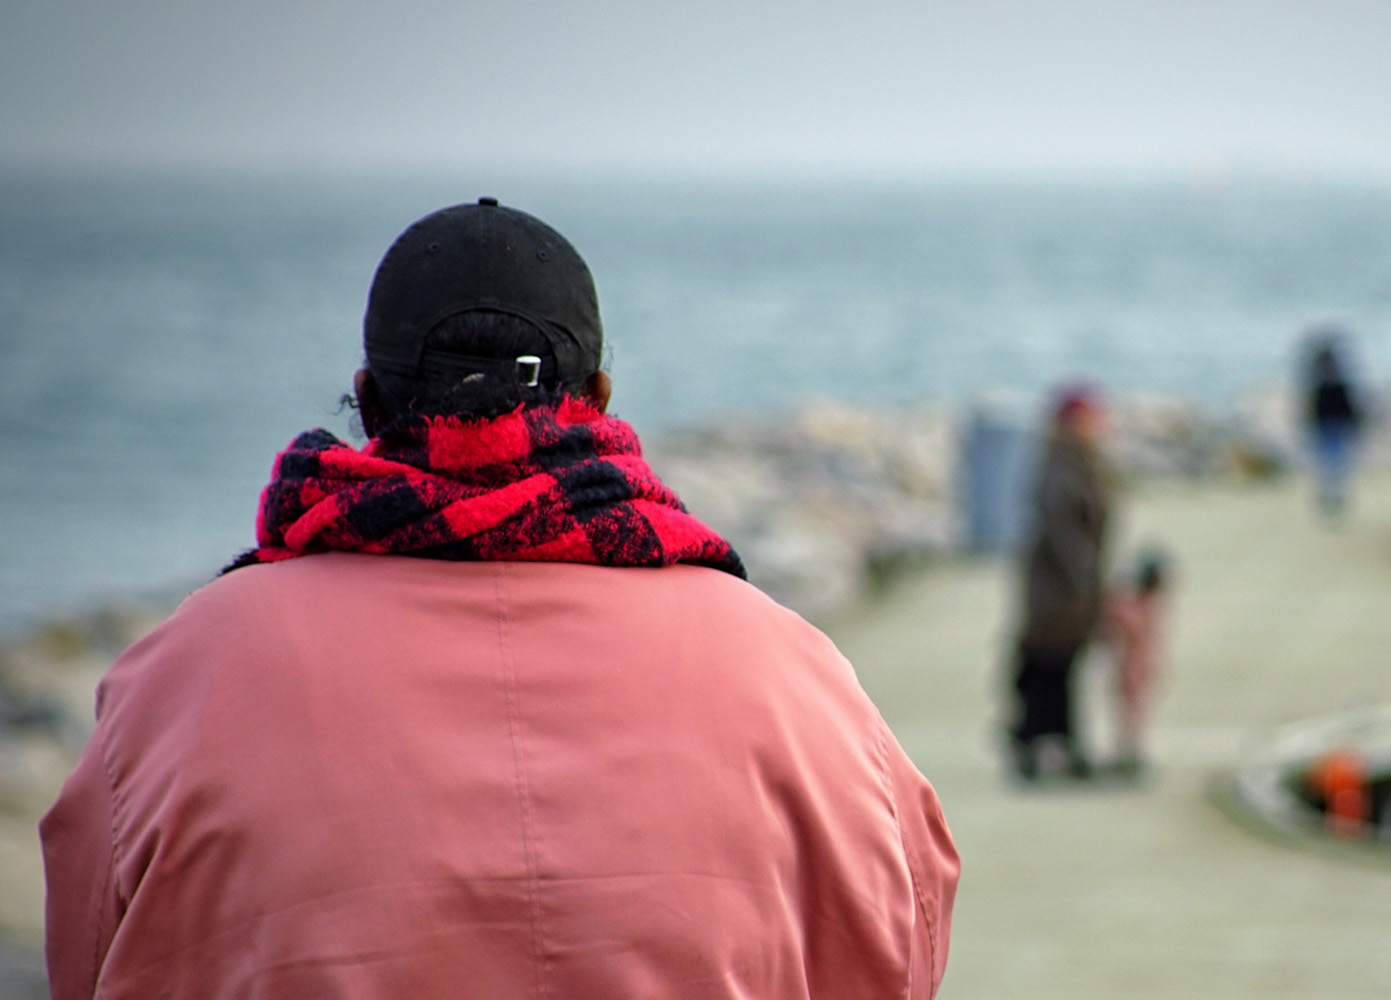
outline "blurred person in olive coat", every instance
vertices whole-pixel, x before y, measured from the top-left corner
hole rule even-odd
[[[1023,565],[1020,621],[1012,665],[1012,710],[1009,722],[1010,762],[1020,778],[1033,779],[1039,774],[1041,748],[1049,739],[1061,745],[1068,772],[1077,777],[1089,777],[1092,768],[1074,727],[1073,694],[1075,668],[1101,617],[1104,552],[1111,504],[1105,466],[1099,447],[1107,431],[1107,414],[1097,393],[1088,387],[1071,387],[1060,393],[1054,406],[1051,430],[1041,463],[1032,503],[1032,522]]]

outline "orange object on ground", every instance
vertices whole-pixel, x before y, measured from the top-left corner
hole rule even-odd
[[[1360,754],[1353,750],[1341,749],[1320,758],[1310,769],[1306,777],[1309,787],[1324,803],[1326,822],[1329,829],[1342,833],[1360,833],[1370,818],[1371,805],[1366,763]]]

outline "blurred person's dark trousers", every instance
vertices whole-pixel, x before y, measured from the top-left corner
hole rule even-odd
[[[1080,777],[1090,773],[1090,766],[1073,729],[1073,678],[1081,647],[1042,649],[1021,645],[1017,653],[1014,686],[1018,699],[1015,707],[1014,722],[1009,731],[1014,765],[1021,777],[1030,778],[1037,776],[1039,742],[1045,739],[1055,739],[1061,743],[1071,773]]]

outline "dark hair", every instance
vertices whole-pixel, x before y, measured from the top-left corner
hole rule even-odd
[[[550,401],[565,393],[578,394],[593,372],[586,372],[569,384],[560,384],[555,375],[557,367],[554,352],[542,332],[530,322],[510,314],[483,310],[473,310],[449,316],[430,329],[424,341],[427,349],[504,362],[529,354],[542,360],[538,385],[526,386],[505,363],[499,369],[460,377],[426,370],[413,377],[390,372],[373,370],[386,423],[393,423],[412,416],[451,416],[489,418],[509,412],[524,403]]]
[[[1142,593],[1151,593],[1161,589],[1165,583],[1167,575],[1167,559],[1159,552],[1147,552],[1140,558],[1136,575],[1136,587]]]

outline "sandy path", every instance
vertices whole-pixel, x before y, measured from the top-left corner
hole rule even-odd
[[[1391,866],[1324,854],[1254,836],[1216,808],[1206,792],[1213,775],[1232,767],[1244,748],[1279,724],[1366,703],[1391,702],[1391,478],[1366,483],[1350,520],[1336,531],[1315,523],[1299,483],[1273,488],[1162,488],[1129,499],[1124,536],[1159,541],[1176,555],[1179,574],[1171,644],[1172,667],[1158,712],[1154,778],[1140,790],[1059,788],[1020,791],[1002,779],[994,731],[996,667],[1009,613],[1010,567],[997,561],[956,562],[902,581],[877,603],[830,629],[909,751],[938,788],[966,862],[943,998],[1246,997],[1384,998],[1391,995]],[[1092,720],[1093,737],[1105,736],[1101,719]]]

